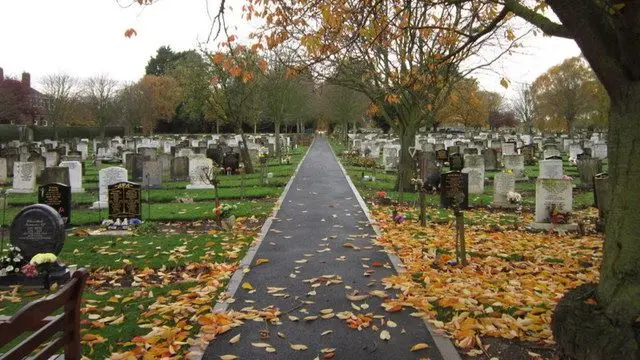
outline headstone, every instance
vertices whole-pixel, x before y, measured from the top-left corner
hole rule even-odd
[[[605,143],[595,143],[592,148],[592,151],[593,157],[600,159],[606,159],[608,155],[608,151],[607,144]]]
[[[127,157],[126,167],[130,174],[132,181],[141,181],[143,177],[143,164],[145,160],[144,155],[140,154],[129,154]]]
[[[54,151],[46,151],[44,155],[46,161],[45,162],[45,166],[48,167],[57,166],[59,162],[60,155],[58,152]]]
[[[0,158],[0,184],[4,184],[6,183],[8,179],[7,174],[7,162],[6,158]]]
[[[477,155],[478,153],[478,149],[474,147],[470,147],[472,148],[465,148],[463,152],[464,155]]]
[[[543,160],[539,161],[539,174],[538,178],[547,179],[562,179],[564,175],[563,172],[563,164],[562,160],[552,159]]]
[[[99,201],[93,203],[92,209],[103,209],[108,207],[108,186],[116,183],[123,182],[127,182],[127,169],[120,167],[108,167],[99,171]]]
[[[35,168],[35,164],[28,162],[15,162],[13,170],[14,170],[13,179],[13,187],[8,191],[14,193],[33,193],[35,190],[36,179]]]
[[[170,173],[172,156],[170,154],[162,153],[163,154],[158,154],[157,160],[161,163],[162,170],[162,174],[163,176],[171,174]]]
[[[60,163],[60,167],[64,167],[68,168],[69,176],[69,181],[71,188],[71,193],[84,193],[85,191],[82,184],[83,178],[83,164],[78,161],[63,161]]]
[[[142,155],[148,160],[156,160],[157,156],[157,152],[156,148],[144,147],[139,147],[138,149],[138,153]]]
[[[484,181],[485,175],[484,160],[483,156],[479,155],[466,155],[464,159],[465,168],[461,171],[468,174],[468,193],[473,194],[480,194],[484,193]]]
[[[521,148],[521,153],[524,157],[524,161],[525,165],[534,165],[536,161],[536,149],[535,145],[528,145]]]
[[[59,183],[67,185],[70,185],[69,169],[65,167],[56,166],[54,167],[49,167],[44,170],[42,174],[38,180],[38,184],[41,185],[52,183]]]
[[[497,153],[495,149],[488,148],[483,151],[483,154],[485,166],[485,170],[490,171],[494,171],[498,170],[497,155]]]
[[[554,227],[566,228],[572,230],[578,227],[574,224],[571,224],[572,202],[572,184],[571,180],[559,179],[544,179],[538,178],[536,182],[535,222],[532,227],[538,229],[548,229]]]
[[[7,168],[7,172],[8,176],[13,177],[14,171],[14,164],[19,161],[19,155],[17,154],[9,153],[5,155],[5,156]]]
[[[607,212],[608,188],[608,181],[609,175],[606,173],[601,173],[596,175],[595,175],[593,180],[594,186],[594,202],[600,213],[600,218],[605,218]]]
[[[53,183],[43,185],[38,188],[38,203],[50,206],[58,212],[67,226],[71,224],[71,187],[65,184]]]
[[[581,182],[581,187],[588,189],[593,188],[593,180],[596,175],[602,172],[602,161],[597,158],[589,158],[587,159],[578,160],[577,165],[579,175]]]
[[[449,153],[450,154],[459,153],[461,152],[460,145],[459,145],[448,146],[447,150]]]
[[[162,185],[162,164],[158,161],[145,161],[143,164],[143,186],[146,188],[160,188]]]
[[[512,155],[516,154],[516,143],[514,142],[505,142],[501,144],[503,157],[505,155]]]
[[[81,154],[82,161],[86,160],[88,157],[88,143],[82,142],[81,142],[77,144],[76,148]]]
[[[570,144],[569,147],[569,160],[572,161],[576,161],[578,156],[578,155],[583,153],[583,150],[580,144]]]
[[[205,157],[201,158],[193,158],[189,160],[189,172],[190,184],[185,188],[190,189],[212,189],[215,187],[209,183],[209,179],[211,179],[214,168],[213,161]]]
[[[554,157],[561,157],[561,153],[557,148],[553,147],[549,147],[543,151],[543,158],[546,159],[548,159]]]
[[[38,154],[31,154],[28,159],[27,161],[30,162],[34,163],[36,175],[36,179],[40,176],[42,172],[45,168],[46,163],[46,159],[45,157]]]
[[[120,220],[136,218],[141,219],[141,185],[134,183],[125,181],[109,185],[108,190],[109,219],[113,220],[122,219]]]
[[[383,147],[383,166],[385,172],[390,172],[397,171],[399,160],[399,155],[400,147],[396,145],[388,145]]]
[[[10,228],[10,239],[12,244],[21,249],[22,254],[25,259],[30,259],[35,255],[42,253],[51,253],[58,255],[63,248],[65,236],[65,228],[64,221],[58,212],[49,206],[44,204],[35,204],[26,207],[19,212],[15,217]]]
[[[238,169],[239,165],[239,154],[235,153],[228,153],[224,158],[223,163],[223,167],[226,169],[230,169],[233,174]]]
[[[449,157],[449,166],[451,171],[461,171],[464,167],[464,159],[461,154],[457,153],[452,153]]]
[[[188,157],[176,157],[171,160],[170,177],[172,181],[190,181],[189,172],[189,164],[190,162]]]
[[[443,148],[436,150],[436,159],[441,162],[445,162],[448,161],[449,155],[447,150]]]
[[[458,171],[451,171],[441,175],[440,184],[441,185],[440,192],[440,207],[445,208],[454,208],[458,206],[462,209],[468,209],[468,175]]]
[[[507,197],[507,193],[515,191],[515,177],[513,173],[505,173],[501,172],[496,174],[494,178],[494,193],[492,205],[493,207],[502,208],[508,208],[515,207],[518,205],[510,203]]]
[[[419,156],[419,160],[421,163],[418,168],[422,170],[420,177],[423,181],[425,188],[431,188],[436,189],[439,185],[440,180],[441,170],[440,166],[436,158],[435,152],[424,152]]]
[[[503,160],[504,170],[511,170],[514,174],[516,178],[516,181],[521,180],[525,180],[526,178],[524,172],[524,156],[520,155],[503,155]]]

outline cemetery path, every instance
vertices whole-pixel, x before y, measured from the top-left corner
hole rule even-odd
[[[317,137],[300,168],[269,230],[258,249],[252,262],[250,272],[246,273],[230,307],[236,310],[251,306],[258,309],[274,306],[282,311],[280,326],[261,321],[246,321],[244,325],[227,332],[210,343],[204,355],[203,359],[220,359],[221,355],[231,354],[243,359],[325,359],[322,349],[335,347],[335,359],[431,359],[458,358],[458,354],[450,348],[441,353],[429,331],[421,319],[409,316],[413,309],[407,308],[390,314],[381,306],[382,300],[374,296],[353,303],[345,296],[356,289],[363,295],[373,290],[385,290],[380,279],[395,274],[388,255],[372,243],[375,233],[325,139]],[[349,328],[346,321],[335,318],[304,321],[306,316],[322,316],[322,309],[332,309],[331,313],[350,311],[356,314],[378,315],[396,323],[398,327],[390,327],[379,319],[374,319],[371,324],[377,326],[377,332],[370,326],[361,330]],[[313,287],[307,280],[317,278],[328,274],[330,279],[342,279],[343,283],[329,284],[317,282],[321,286]],[[277,351],[271,354],[251,343],[268,343]],[[411,352],[411,347],[418,343],[429,344],[427,349]],[[284,297],[268,293],[267,287],[286,288],[274,293],[289,295]],[[304,344],[309,348],[301,351],[292,349],[291,344]],[[382,329],[389,332],[391,338],[387,341],[380,338]],[[228,341],[239,333],[241,339],[233,345]],[[261,339],[260,330],[269,330],[269,336]],[[257,259],[268,259],[268,262],[256,265]],[[300,321],[290,321],[289,316],[299,317]],[[368,269],[372,272],[369,276],[363,275]]]

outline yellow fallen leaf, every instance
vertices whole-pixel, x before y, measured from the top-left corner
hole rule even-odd
[[[428,348],[429,348],[429,345],[425,343],[417,343],[411,347],[411,351],[413,352]]]
[[[241,335],[240,333],[230,339],[229,342],[229,343],[234,344],[238,342],[240,339]]]
[[[259,265],[264,263],[268,263],[269,261],[268,259],[264,258],[260,258],[256,260],[256,265]]]
[[[380,334],[380,339],[383,340],[387,341],[390,340],[391,337],[389,332],[386,330],[382,330]]]
[[[277,352],[276,351],[276,349],[272,347],[269,347],[265,348],[265,351],[271,353]]]
[[[306,345],[302,344],[290,344],[290,346],[293,350],[302,351],[307,350],[308,348]]]
[[[253,287],[249,282],[245,282],[242,284],[242,288],[246,290],[253,290]]]
[[[260,348],[264,348],[271,347],[271,345],[267,343],[251,343],[252,346]]]
[[[235,355],[227,354],[228,355],[224,355],[220,356],[220,359],[223,360],[234,360],[239,358]]]
[[[387,326],[391,328],[393,328],[397,327],[397,324],[391,320],[388,320],[387,322]]]

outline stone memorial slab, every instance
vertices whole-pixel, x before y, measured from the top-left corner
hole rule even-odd
[[[494,178],[494,194],[493,199],[492,206],[498,208],[515,208],[519,206],[517,204],[510,203],[507,197],[507,193],[515,191],[515,177],[513,173],[501,173],[496,174]]]
[[[563,164],[562,160],[552,159],[543,160],[539,161],[539,174],[538,178],[545,179],[562,179],[564,175],[563,170]]]
[[[189,178],[191,183],[185,188],[190,189],[211,189],[216,188],[208,182],[210,178],[211,178],[214,166],[213,161],[205,157],[200,158],[195,158],[189,159]]]
[[[13,177],[13,187],[7,191],[13,193],[33,193],[35,190],[36,181],[35,166],[33,163],[27,162],[15,162],[13,168],[14,172]]]
[[[524,173],[524,155],[503,155],[502,159],[505,170],[511,170],[516,177],[516,181],[521,181],[528,180]]]
[[[587,189],[592,189],[594,184],[593,180],[596,175],[602,172],[602,161],[597,158],[588,158],[586,159],[582,159],[577,161],[577,165],[580,181],[581,179],[581,187]]]
[[[44,170],[41,176],[37,179],[37,183],[40,185],[51,183],[61,183],[66,185],[70,185],[69,169],[65,167],[53,166],[55,167],[49,167]]]
[[[4,184],[6,183],[8,179],[7,172],[7,162],[6,158],[0,158],[0,184]]]
[[[134,218],[141,219],[141,186],[138,184],[130,182],[119,182],[108,186],[109,219],[114,220],[121,219],[121,220]]]
[[[57,166],[59,162],[60,156],[59,152],[53,151],[48,151],[44,153],[45,161],[46,159],[45,166],[48,167]]]
[[[452,153],[449,157],[449,167],[451,171],[461,171],[464,167],[464,159],[462,155],[458,153]]]
[[[148,188],[160,188],[162,185],[162,164],[158,161],[145,161],[143,164],[143,187]]]
[[[435,152],[422,152],[418,157],[419,165],[418,167],[421,171],[420,178],[423,180],[425,188],[437,189],[439,185],[441,173],[441,168],[436,156]]]
[[[453,208],[458,207],[461,209],[468,209],[468,175],[458,171],[451,171],[441,175],[440,184],[441,185],[440,192],[440,207],[445,208]]]
[[[536,183],[535,221],[530,227],[537,229],[561,228],[567,230],[573,230],[577,229],[577,225],[571,223],[572,205],[572,194],[573,186],[571,180],[559,179],[544,179],[538,178]]]
[[[64,184],[52,183],[43,185],[38,188],[38,203],[45,204],[49,206],[58,212],[62,218],[66,226],[69,226],[71,222],[71,187]]]
[[[443,148],[436,150],[436,159],[441,162],[445,162],[448,161],[449,155],[447,150]]]
[[[170,177],[172,181],[190,181],[189,172],[189,164],[190,162],[188,157],[176,157],[171,160]]]
[[[546,159],[552,158],[555,157],[560,157],[562,156],[560,151],[557,148],[553,147],[547,147],[543,152],[543,158]]]
[[[108,207],[108,186],[117,183],[121,182],[125,182],[128,180],[127,175],[127,169],[120,167],[109,167],[103,169],[99,171],[99,201],[93,203],[92,209],[104,209]]]
[[[69,183],[71,187],[71,193],[84,193],[85,189],[83,187],[82,180],[83,167],[82,163],[78,161],[63,161],[60,163],[60,167],[64,167],[68,168],[69,176]]]
[[[46,166],[46,159],[45,157],[38,154],[31,154],[28,159],[27,161],[30,162],[34,163],[36,175],[37,179],[42,173]]]
[[[489,148],[483,151],[484,162],[486,171],[497,171],[498,169],[497,152],[495,149]]]
[[[30,259],[35,255],[41,253],[51,253],[58,255],[63,248],[65,236],[65,227],[63,219],[57,211],[48,205],[42,204],[35,204],[26,207],[19,212],[14,219],[10,227],[10,240],[12,244],[20,249],[25,259]]]
[[[141,154],[134,154],[136,153],[127,155],[126,168],[130,175],[132,181],[142,181],[143,175],[143,164],[145,160],[145,156]]]
[[[473,194],[480,194],[484,193],[485,168],[484,167],[484,157],[480,155],[464,155],[464,160],[465,168],[461,171],[468,174],[468,193]]]

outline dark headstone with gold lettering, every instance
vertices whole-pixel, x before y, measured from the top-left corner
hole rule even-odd
[[[447,161],[449,156],[448,153],[448,151],[444,149],[438,149],[440,150],[436,150],[436,157],[438,161],[443,162]]]
[[[463,156],[459,153],[452,153],[449,157],[450,170],[453,171],[461,171],[464,167],[464,160]]]
[[[440,184],[440,206],[443,208],[454,208],[458,207],[461,209],[468,209],[468,174],[457,171],[451,171],[441,175]]]
[[[71,187],[67,185],[59,183],[52,183],[43,185],[38,188],[38,203],[49,205],[58,212],[67,226],[71,224]]]
[[[141,218],[141,185],[130,182],[120,182],[108,186],[108,195],[109,217],[111,220],[122,219]]]

